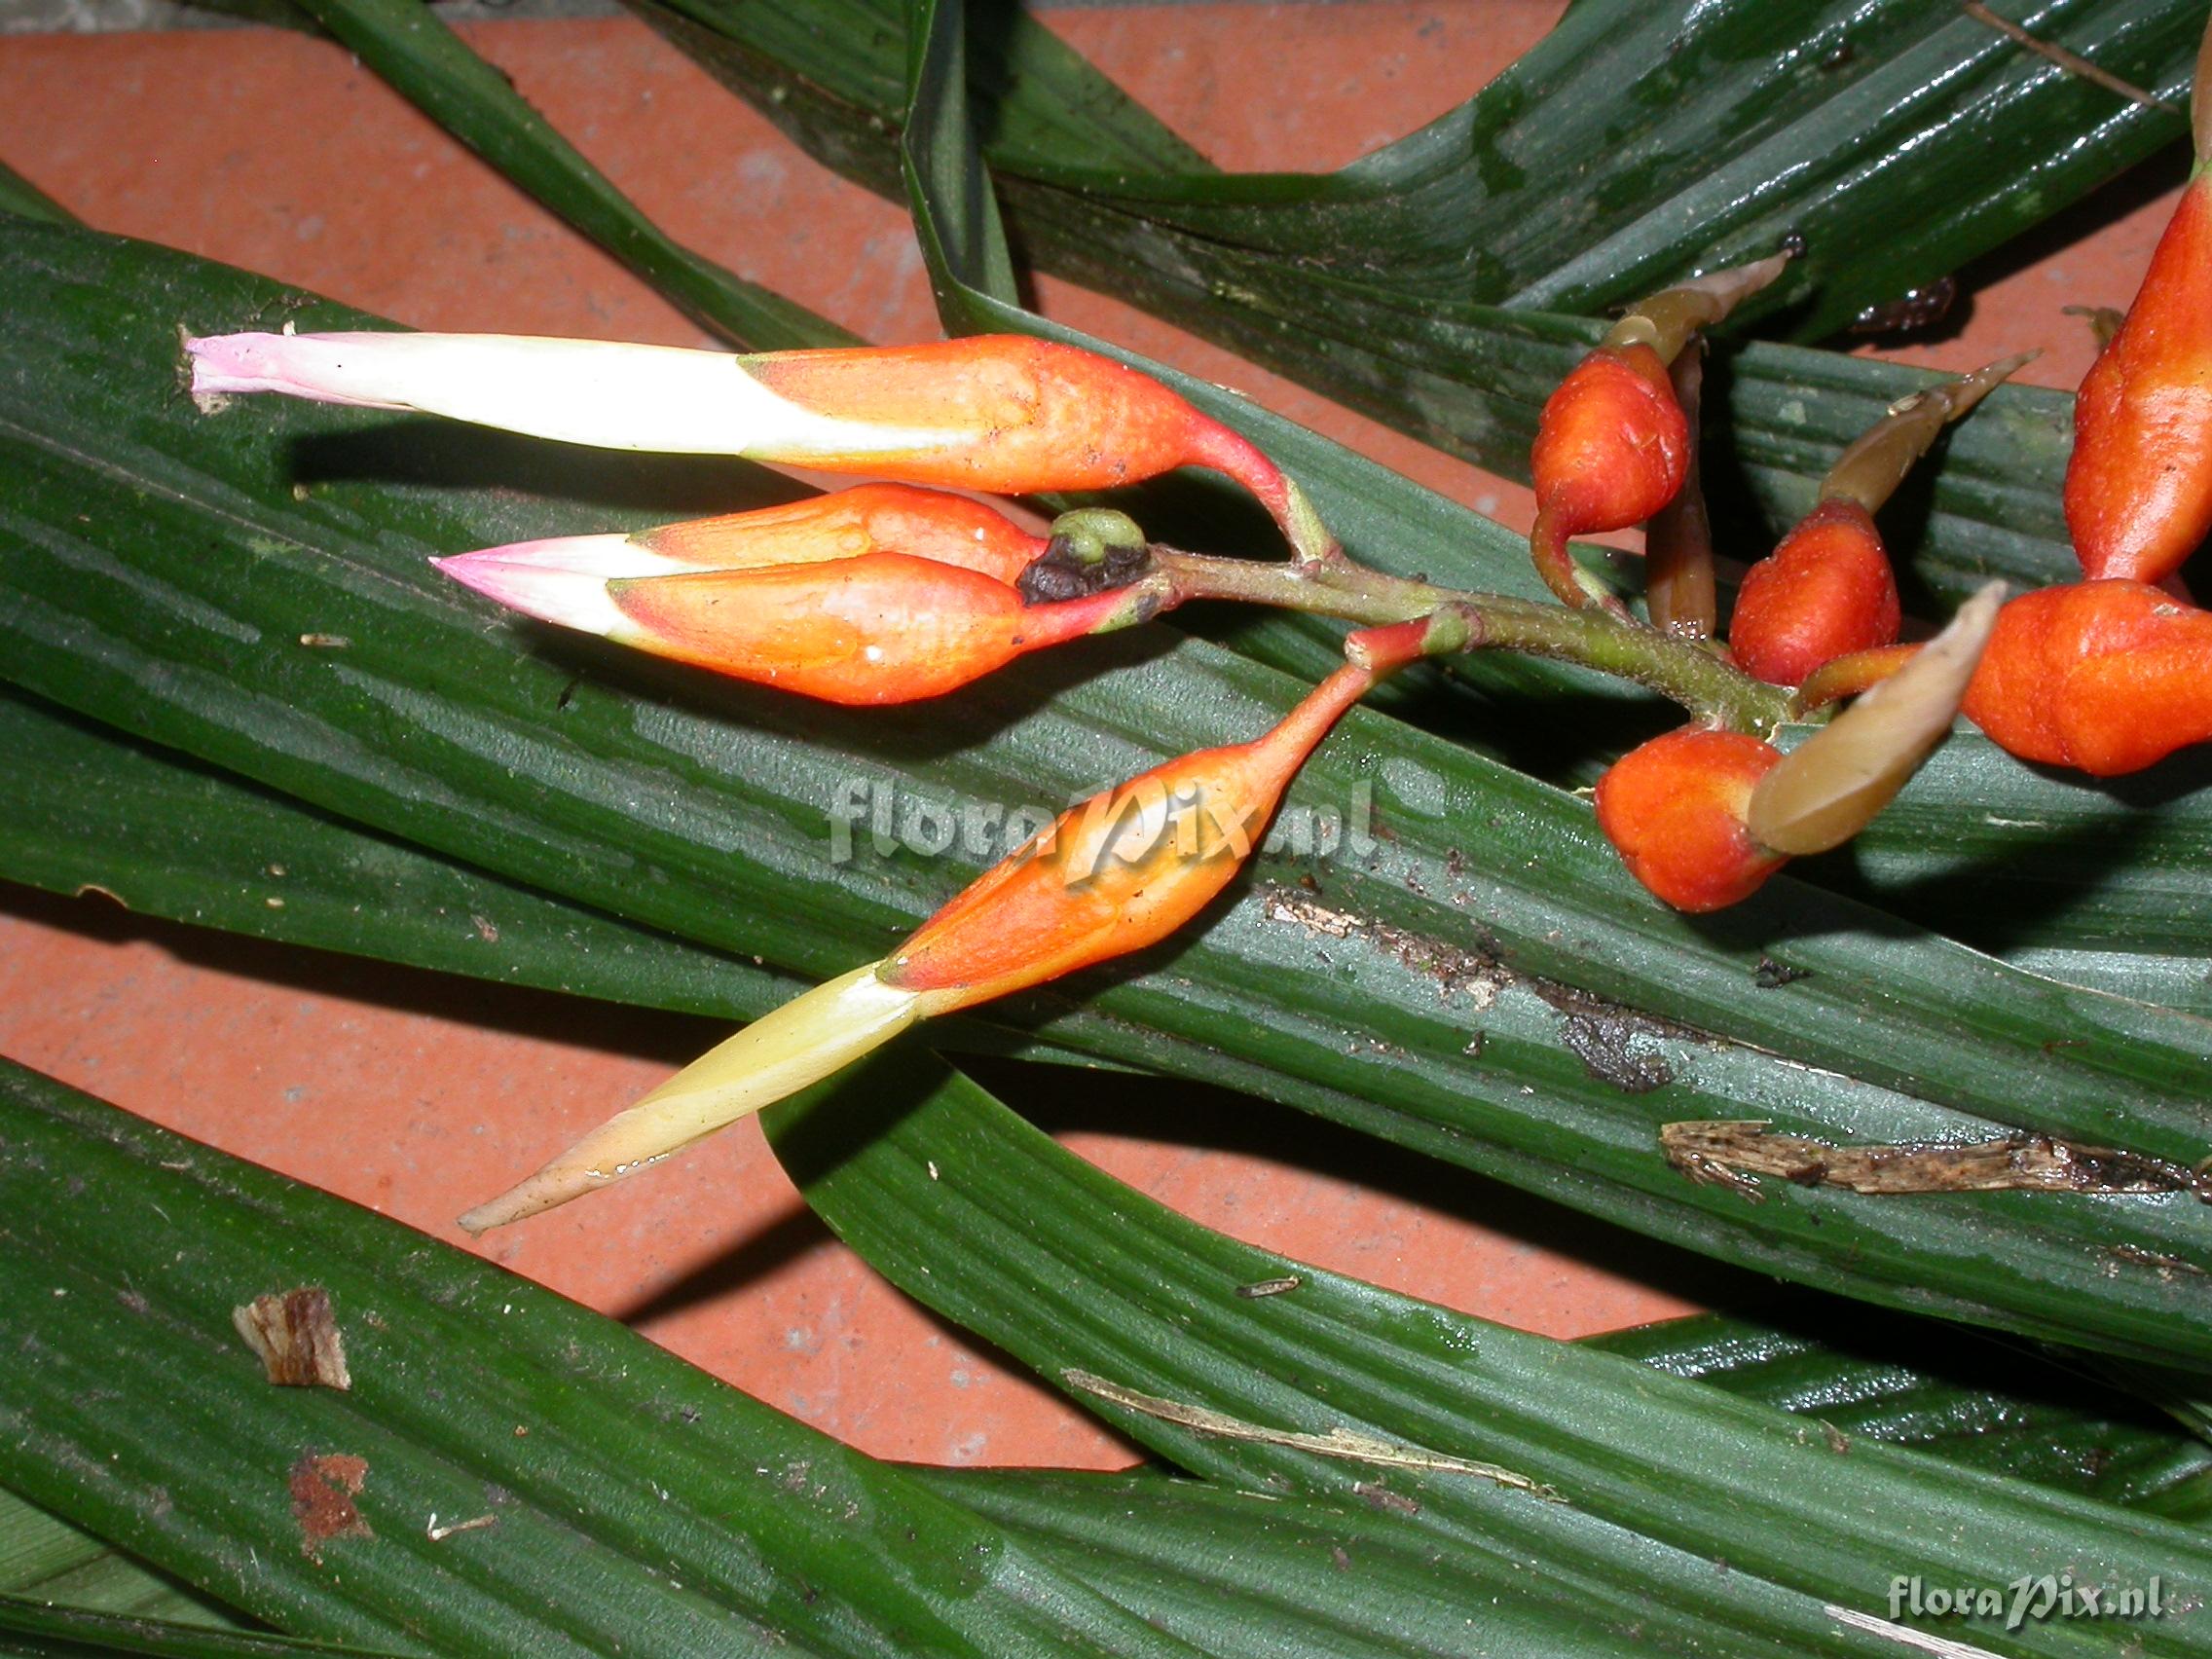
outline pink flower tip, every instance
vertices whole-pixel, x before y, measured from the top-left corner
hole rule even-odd
[[[513,544],[430,561],[442,573],[502,606],[545,622],[617,640],[635,633],[635,628],[609,599],[606,585],[610,578],[669,573],[683,567],[631,545],[620,534],[559,538]]]
[[[191,393],[204,405],[232,393],[279,392],[320,401],[373,407],[392,406],[348,396],[324,384],[316,372],[328,350],[327,343],[349,340],[352,336],[312,336],[265,333],[242,333],[209,337],[183,336],[183,345],[192,364]]]

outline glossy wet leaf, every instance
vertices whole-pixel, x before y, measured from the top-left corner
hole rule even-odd
[[[2151,109],[2071,75],[1956,9],[1902,0],[1647,6],[1635,0],[1583,0],[1533,52],[1457,111],[1335,175],[1221,175],[1197,166],[1094,165],[1058,133],[1050,111],[1072,98],[1107,99],[1112,83],[1019,32],[990,37],[973,73],[981,137],[1010,224],[1027,257],[1155,311],[1431,442],[1523,477],[1536,409],[1604,323],[1585,320],[1682,274],[1766,253],[1790,231],[1809,244],[1788,278],[1744,316],[1744,327],[1814,339],[2004,242],[2184,132],[2179,105],[2202,18],[2180,0],[2104,0],[2033,20],[2039,34],[2166,98]],[[832,8],[763,8],[727,0],[633,0],[636,8],[819,157],[885,194],[897,195],[899,0],[837,0]],[[1863,359],[1758,343],[1726,352],[1707,405],[1724,461],[1709,479],[1726,536],[1751,558],[1799,516],[1840,448],[1929,376]],[[2046,582],[2071,570],[2055,496],[2070,399],[2009,389],[1966,426],[1896,513],[1914,527],[1897,549],[1924,586],[1907,600],[1957,600],[1991,573]]]
[[[0,1341],[39,1361],[16,1367],[0,1412],[0,1480],[26,1497],[285,1632],[443,1659],[549,1653],[697,1653],[763,1643],[795,1652],[895,1656],[921,1650],[1190,1654],[971,1512],[695,1371],[608,1320],[385,1219],[159,1129],[17,1066],[0,1067],[0,1201],[10,1295],[0,1299]],[[351,1390],[272,1387],[231,1326],[231,1307],[269,1287],[324,1285],[346,1339]],[[430,1515],[491,1523],[433,1537]],[[83,1185],[56,1202],[57,1169]]]
[[[1522,1563],[1521,1599],[1576,1611],[1619,1642],[1710,1643],[1731,1653],[1880,1652],[1895,1641],[1842,1626],[1829,1606],[1881,1615],[1892,1576],[1924,1573],[1930,1583],[1972,1583],[2063,1568],[2097,1582],[2143,1583],[2205,1547],[2193,1529],[1882,1445],[1590,1348],[1517,1333],[1236,1243],[1183,1220],[1085,1164],[968,1083],[885,1061],[834,1098],[808,1097],[766,1118],[771,1142],[816,1211],[903,1291],[1008,1351],[1170,1463],[1218,1483],[1356,1498],[1400,1511],[1434,1535]],[[1365,1434],[1399,1450],[1397,1462],[1320,1456],[1243,1430],[1200,1430],[1100,1401],[1089,1376],[1258,1429]],[[2105,1635],[2060,1619],[2011,1632],[1975,1619],[1954,1633],[1998,1653],[2105,1652]],[[2188,1619],[2136,1625],[2146,1651],[2206,1651],[2212,1632]],[[1481,1459],[1542,1483],[1556,1500],[1419,1462],[1421,1456]],[[1265,1299],[1239,1296],[1236,1287],[1291,1274],[1299,1287]]]
[[[497,875],[799,976],[829,977],[876,956],[990,856],[971,845],[921,858],[900,844],[901,801],[1048,810],[1167,756],[1268,725],[1305,687],[1269,669],[1155,629],[1094,640],[915,710],[850,713],[713,682],[498,620],[428,571],[425,554],[615,522],[710,486],[733,501],[763,487],[748,468],[609,466],[368,414],[260,403],[203,418],[172,392],[174,332],[292,315],[311,327],[347,313],[184,257],[76,233],[22,227],[8,243],[9,354],[0,384],[0,664],[39,695]],[[2212,1322],[2189,1291],[2128,1263],[2194,1250],[2204,1224],[2194,1202],[1990,1194],[1888,1204],[1776,1185],[1758,1201],[1687,1180],[1658,1154],[1661,1123],[1768,1113],[1795,1131],[1846,1138],[1981,1138],[2009,1124],[2194,1162],[2212,1071],[2195,1019],[2051,985],[1786,880],[1718,930],[1694,928],[1647,903],[1593,830],[1586,805],[1416,729],[1358,712],[1306,772],[1294,803],[1361,835],[1319,866],[1285,851],[1202,930],[1149,958],[988,1011],[988,1023],[1110,1061],[1205,1078],[1336,1118],[1696,1248],[1854,1293],[2200,1364],[2212,1361]],[[883,854],[871,842],[876,799],[893,809]],[[457,488],[500,481],[556,498]],[[853,830],[851,857],[836,857],[836,818]],[[1796,977],[1762,990],[1770,960]]]

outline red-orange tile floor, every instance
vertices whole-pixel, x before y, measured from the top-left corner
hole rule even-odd
[[[95,897],[65,902],[0,884],[0,1051],[196,1136],[462,1243],[450,1219],[655,1082],[717,1035],[699,1022],[455,981],[143,921]],[[279,31],[0,38],[0,157],[92,224],[259,270],[415,325],[701,343],[690,324],[447,138],[335,47]],[[493,1258],[640,1327],[677,1352],[870,1453],[932,1461],[1116,1466],[1129,1449],[884,1288],[806,1215],[750,1124],[649,1177],[485,1241]],[[1203,1223],[1296,1256],[1530,1329],[1569,1336],[1665,1316],[1747,1286],[1722,1271],[1261,1104],[1196,1099],[1119,1131],[1115,1091],[1093,1085],[1062,1119],[1069,1146]],[[639,23],[625,19],[476,24],[466,32],[574,142],[677,237],[878,341],[932,337],[935,322],[903,215],[826,173]],[[1186,6],[1048,13],[1051,24],[1227,167],[1334,167],[1458,103],[1546,29],[1558,0],[1419,5],[1380,0],[1356,6]],[[2088,363],[2089,335],[2060,303],[2124,304],[2171,202],[2137,186],[2082,211],[1980,285],[1965,330],[1906,357],[1955,368],[2039,343],[2048,353],[2025,378],[2071,387]],[[1526,525],[1527,493],[1400,438],[1113,302],[1045,278],[1040,303],[1068,321],[1244,390],[1509,522]],[[1269,70],[1254,75],[1250,42],[1265,35]]]

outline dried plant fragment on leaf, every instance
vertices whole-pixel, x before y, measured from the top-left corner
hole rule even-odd
[[[2189,1192],[2212,1203],[2212,1177],[2163,1160],[2040,1135],[2018,1134],[1975,1143],[1836,1145],[1808,1137],[1774,1132],[1766,1120],[1723,1121],[1676,1122],[1661,1126],[1660,1145],[1671,1164],[1694,1181],[1733,1187],[1755,1199],[1759,1196],[1754,1176],[1771,1176],[1805,1186],[1831,1185],[1871,1196],[2016,1190],[2099,1195]]]

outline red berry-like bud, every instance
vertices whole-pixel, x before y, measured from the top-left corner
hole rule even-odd
[[[1687,420],[1676,396],[1667,363],[1646,344],[1594,349],[1558,387],[1544,406],[1531,455],[1531,474],[1539,511],[1531,538],[1531,553],[1546,581],[1567,604],[1583,603],[1565,550],[1569,536],[1638,525],[1669,503],[1683,485],[1691,442]]]
[[[1857,501],[1830,498],[1818,504],[1767,558],[1751,568],[1740,589],[1730,628],[1730,650],[1740,668],[1769,683],[1795,686],[1831,658],[1894,643],[1900,623],[1900,608],[1894,575],[1879,534],[1868,511]]]
[[[1649,741],[1617,761],[1600,781],[1594,797],[1599,825],[1637,879],[1668,904],[1691,913],[1715,910],[1748,899],[1787,860],[1755,842],[1746,826],[1746,813],[1754,787],[1783,756],[1772,746],[1742,733],[1689,726]]]
[[[2212,737],[2212,615],[2143,582],[2112,579],[2046,588],[2008,603],[1965,699],[1964,711],[1995,743],[2027,760],[2071,766],[2099,777],[2138,771],[2181,748]]]

